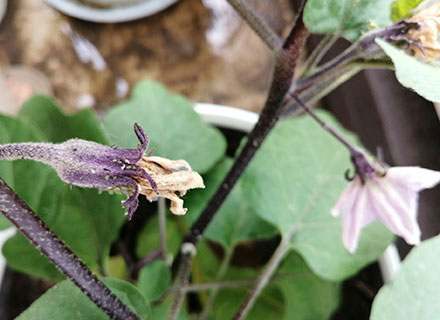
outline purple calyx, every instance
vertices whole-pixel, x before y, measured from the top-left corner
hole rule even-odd
[[[112,147],[93,142],[80,139],[71,139],[60,144],[44,143],[15,143],[0,145],[0,159],[12,160],[27,159],[44,163],[53,167],[64,182],[81,187],[92,188],[125,194],[129,197],[122,204],[130,220],[138,205],[139,186],[135,178],[140,178],[148,181],[154,191],[158,190],[155,182],[145,169],[141,168],[137,163],[143,157],[149,142],[148,136],[142,128],[135,122],[134,131],[140,142],[135,149],[125,149]]]

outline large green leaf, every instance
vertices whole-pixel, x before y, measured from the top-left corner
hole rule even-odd
[[[413,248],[402,264],[400,269],[392,281],[381,288],[373,303],[371,319],[374,320],[391,319],[410,320],[414,319],[421,320],[425,320],[438,319],[440,312],[440,293],[439,289],[440,285],[440,275],[439,271],[440,259],[440,235],[435,238],[425,241],[417,247]]]
[[[257,215],[252,208],[250,201],[252,201],[248,196],[249,190],[239,181],[235,186],[206,230],[204,236],[212,240],[220,243],[224,246],[230,248],[234,247],[238,242],[271,236],[275,234],[275,229]],[[232,159],[225,159],[204,176],[205,189],[198,189],[191,192],[185,199],[185,204],[189,209],[186,216],[192,224],[202,211],[211,197],[219,186],[232,164]]]
[[[73,188],[61,181],[53,170],[47,166],[26,160],[13,161],[15,162],[0,161],[0,174],[23,199],[74,252],[93,269],[106,258],[111,244],[116,238],[119,230],[124,220],[123,210],[120,204],[120,197],[110,195],[106,193],[99,195],[97,190]],[[59,142],[74,137],[92,140],[99,142],[106,142],[105,134],[99,128],[99,122],[91,110],[84,110],[72,116],[62,114],[53,100],[42,96],[37,96],[26,102],[17,119],[1,117],[2,139],[9,138],[0,142],[43,141]],[[10,266],[36,276],[60,279],[61,275],[20,233],[4,243],[3,251]]]
[[[5,161],[0,161],[0,177],[26,202],[31,206],[37,204],[39,200],[39,194],[44,184],[44,180],[49,171],[49,169],[39,164],[21,160],[13,162]],[[0,144],[15,142],[39,141],[42,139],[39,135],[37,131],[18,120],[0,115]],[[2,226],[6,227],[10,225],[3,216],[1,216]]]
[[[376,39],[376,41],[393,61],[396,71],[396,76],[399,82],[404,86],[412,89],[424,98],[433,102],[440,103],[440,65],[435,63],[430,63],[421,61],[405,53],[404,51],[397,48],[381,39]]]
[[[156,151],[156,155],[174,159],[184,159],[189,162],[194,170],[203,173],[210,169],[224,154],[226,145],[224,138],[219,131],[206,125],[193,109],[191,103],[182,96],[172,95],[160,84],[150,81],[142,81],[137,84],[132,93],[130,100],[124,102],[109,110],[104,119],[104,125],[113,143],[122,146],[135,146],[137,142],[132,133],[133,123],[137,122],[143,127],[149,136],[152,146]]]
[[[160,260],[156,260],[145,267],[140,272],[138,285],[139,289],[149,301],[153,301],[157,300],[164,294],[168,287],[171,281],[171,271],[169,266]]]
[[[274,282],[282,292],[285,303],[285,309],[283,319],[307,320],[312,318],[315,320],[327,320],[339,305],[340,295],[340,287],[338,283],[330,282],[316,276],[307,266],[300,256],[294,253],[290,253],[284,260],[282,265],[277,272],[278,277]]]
[[[347,184],[343,176],[345,171],[353,166],[349,161],[350,156],[347,150],[308,116],[295,119],[289,119],[279,123],[266,140],[243,176],[243,183],[247,190],[251,206],[258,215],[278,228],[283,236],[287,236],[292,228],[296,228],[296,232],[292,239],[292,247],[302,255],[312,270],[323,277],[334,280],[343,279],[355,273],[365,265],[377,259],[380,254],[392,240],[391,234],[380,223],[375,223],[363,230],[358,249],[355,255],[351,254],[343,247],[341,239],[341,222],[330,215],[330,210]],[[350,140],[356,142],[328,113],[318,112],[321,117]]]
[[[107,320],[108,316],[92,302],[74,285],[69,280],[65,280],[49,290],[37,300],[16,319],[22,320],[40,320],[54,319],[61,320],[80,319]],[[114,294],[142,319],[148,319],[151,312],[147,301],[143,295],[132,285],[124,281],[110,278],[102,279]]]
[[[158,225],[158,217],[156,216],[149,220],[147,224],[138,235],[136,243],[136,254],[139,258],[147,255],[153,251],[160,248],[160,235]],[[178,223],[185,221],[179,217],[173,217],[171,213],[168,212],[166,222],[166,229],[167,249],[170,254],[176,255],[182,239],[183,233],[180,229]]]
[[[361,34],[369,29],[370,25],[381,27],[391,24],[390,15],[390,4],[389,0],[309,0],[306,5],[304,13],[304,21],[309,30],[314,33],[330,33],[342,35],[352,41],[358,38]]]
[[[416,8],[423,0],[395,0],[391,5],[391,17],[394,22],[398,21],[406,17],[412,9]]]

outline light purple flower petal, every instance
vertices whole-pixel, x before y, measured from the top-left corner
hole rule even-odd
[[[360,178],[356,176],[341,194],[337,202],[333,207],[331,210],[331,214],[335,217],[339,216],[341,213],[345,212],[349,212],[353,205],[353,204],[356,200],[356,196],[358,192],[360,187],[362,186]]]
[[[393,189],[394,186],[386,186],[386,189],[377,182],[377,187],[369,189],[372,193],[372,200],[373,204],[377,209],[378,218],[395,234],[403,237],[408,244],[418,244],[420,241],[420,230],[417,223],[416,217],[416,213],[409,203],[414,202],[417,193],[408,194],[406,191],[405,194],[399,194],[396,189]]]
[[[394,182],[396,184],[403,184],[404,187],[409,188],[417,192],[425,189],[432,188],[440,182],[440,172],[432,170],[419,167],[406,167],[393,167],[387,170],[387,179]]]
[[[356,250],[361,229],[375,220],[380,220],[394,233],[404,238],[407,243],[415,245],[420,243],[421,233],[417,220],[418,192],[426,188],[431,188],[440,182],[440,172],[416,167],[395,167],[389,169],[384,177],[374,175],[364,176],[365,183],[362,182],[359,176],[355,177],[344,191],[331,211],[332,215],[336,216],[340,213],[342,214],[343,240],[344,245],[351,253]]]

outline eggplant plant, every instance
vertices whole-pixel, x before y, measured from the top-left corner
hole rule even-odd
[[[422,242],[417,217],[418,195],[423,189],[432,188],[440,182],[440,172],[421,167],[391,167],[365,150],[354,135],[343,128],[330,113],[313,109],[312,104],[362,70],[372,68],[394,69],[399,83],[430,101],[440,103],[440,5],[439,1],[381,0],[363,1],[341,0],[303,0],[287,37],[278,36],[246,0],[227,0],[273,52],[273,72],[267,98],[255,127],[244,137],[234,155],[226,155],[227,142],[220,130],[204,123],[186,98],[172,94],[161,85],[149,80],[138,82],[129,99],[110,108],[100,117],[89,108],[72,115],[64,115],[54,98],[36,95],[24,103],[17,117],[0,116],[0,197],[1,227],[15,226],[18,232],[4,244],[3,253],[10,267],[33,276],[52,280],[55,285],[31,305],[17,319],[107,319],[328,319],[340,304],[340,283],[377,259],[397,235],[415,247],[391,283],[384,285],[373,303],[371,319],[385,319],[399,314],[399,319],[430,319],[440,311],[437,303],[440,279],[437,275],[439,237]],[[276,244],[263,266],[239,267],[231,262],[238,247],[267,239]],[[299,73],[296,67],[310,33],[323,34],[322,40],[309,54]],[[322,58],[341,36],[353,43],[345,50],[324,64]],[[129,246],[122,236],[128,232],[133,241]]]

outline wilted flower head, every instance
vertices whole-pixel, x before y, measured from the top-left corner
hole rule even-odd
[[[410,22],[419,24],[419,29],[413,29],[408,32],[407,37],[411,40],[410,47],[414,52],[415,56],[423,60],[431,61],[440,59],[440,3],[437,2],[423,9],[407,21]]]
[[[44,143],[16,143],[0,145],[0,159],[14,160],[19,159],[28,159],[41,162],[52,166],[64,182],[81,187],[94,188],[111,192],[127,194],[127,199],[121,204],[126,210],[129,220],[138,206],[138,196],[140,192],[146,195],[149,200],[155,200],[164,195],[164,190],[170,192],[179,191],[183,193],[187,190],[193,188],[204,187],[202,179],[197,173],[192,171],[189,165],[185,162],[186,166],[176,170],[184,170],[182,176],[198,177],[197,183],[179,185],[179,189],[172,189],[173,185],[164,183],[163,176],[155,171],[149,172],[149,167],[144,164],[149,162],[151,158],[155,159],[159,157],[143,156],[148,146],[148,137],[144,131],[139,125],[135,123],[134,130],[140,142],[136,149],[123,149],[103,145],[93,142],[80,139],[72,139],[60,144]],[[181,163],[182,160],[174,161],[163,159],[171,163]],[[161,183],[159,189],[156,180]],[[148,188],[148,192],[143,191]],[[182,214],[180,210],[178,214]]]
[[[177,215],[182,215],[186,213],[187,209],[183,207],[183,200],[178,197],[175,192],[179,192],[180,197],[184,195],[188,189],[197,188],[204,188],[203,180],[198,173],[193,171],[188,163],[183,160],[176,160],[174,161],[159,157],[145,157],[140,160],[139,165],[147,171],[156,183],[157,188],[153,189],[149,181],[142,178],[137,179],[140,189],[140,193],[145,195],[149,201],[155,201],[159,196],[171,200],[170,211]]]
[[[348,186],[343,192],[331,212],[335,217],[342,213],[342,236],[344,245],[352,254],[356,249],[361,229],[376,220],[380,220],[385,226],[395,234],[403,237],[408,244],[417,245],[420,241],[421,234],[417,219],[418,194],[422,189],[431,188],[440,182],[440,172],[417,167],[393,167],[386,170],[377,164],[370,164],[361,153],[352,157],[357,173]]]

